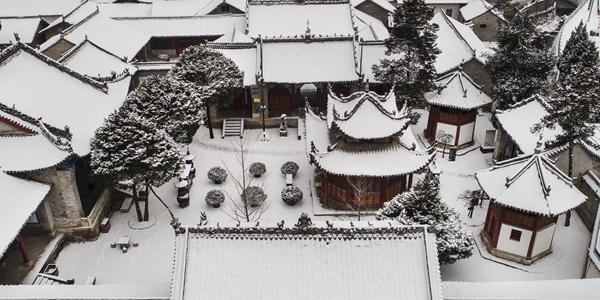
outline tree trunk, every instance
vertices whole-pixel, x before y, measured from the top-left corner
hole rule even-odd
[[[144,221],[148,221],[149,219],[149,196],[147,192],[148,192],[148,183],[146,183],[146,192],[147,196],[145,205],[144,214]]]
[[[206,108],[207,116],[207,124],[209,129],[209,133],[210,139],[214,139],[213,129],[211,120],[210,107],[208,107]]]
[[[573,169],[573,138],[571,138],[569,142],[568,150],[569,162],[568,171],[568,175],[571,181],[574,179],[572,179]],[[566,213],[564,226],[566,227],[570,226],[570,222],[571,212],[569,209]]]
[[[134,197],[134,201],[136,209],[137,217],[138,217],[138,221],[141,222],[143,221],[142,214],[138,198],[138,194],[136,186],[133,187]]]
[[[168,206],[156,193],[152,188],[151,186],[150,189],[152,192],[159,200],[167,209],[172,219],[175,220],[174,214],[172,212]]]

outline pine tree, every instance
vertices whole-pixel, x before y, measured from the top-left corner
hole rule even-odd
[[[508,22],[502,24],[498,29],[498,46],[494,54],[490,55],[486,63],[486,68],[491,76],[493,84],[492,93],[492,98],[497,101],[498,108],[504,109],[511,105],[529,97],[541,91],[548,83],[548,77],[554,65],[554,57],[544,49],[545,44],[542,36],[529,17],[513,8],[506,15]]]
[[[437,75],[434,65],[437,56],[440,52],[436,45],[438,25],[428,22],[434,17],[433,8],[427,7],[423,0],[407,0],[396,8],[393,14],[394,26],[391,30],[390,38],[385,41],[387,49],[386,55],[396,54],[401,56],[397,59],[382,59],[380,65],[373,66],[373,71],[376,79],[394,86],[394,92],[400,108],[406,103],[409,107],[423,107],[427,104],[422,95],[437,88],[435,81]]]
[[[206,110],[207,114],[210,138],[214,138],[212,127],[210,112],[210,107],[215,106],[225,106],[230,104],[235,97],[239,95],[243,87],[243,74],[234,62],[216,50],[210,49],[203,45],[191,46],[184,50],[176,63],[170,71],[167,76],[172,78],[184,84],[201,106]]]
[[[471,257],[474,244],[474,239],[471,233],[462,228],[457,212],[442,201],[439,191],[439,186],[432,174],[428,173],[424,178],[416,183],[413,191],[406,192],[395,197],[391,200],[385,203],[383,208],[379,210],[375,217],[378,219],[395,219],[405,224],[415,224],[428,225],[432,228],[436,235],[439,262],[443,264],[451,264],[460,259]]]
[[[148,77],[133,91],[129,94],[122,107],[121,110],[138,115],[153,123],[160,128],[164,129],[176,142],[189,144],[200,125],[201,118],[200,107],[199,103],[193,99],[190,92],[181,84],[171,78],[153,75]]]
[[[581,21],[577,28],[573,31],[562,52],[557,62],[557,67],[560,72],[560,80],[564,80],[566,75],[570,74],[571,67],[582,60],[584,53],[589,51],[598,52],[595,43],[590,40],[586,27]],[[597,50],[589,50],[591,49],[595,49]]]
[[[90,164],[95,175],[108,179],[116,186],[122,188],[131,188],[134,192],[138,219],[142,222],[142,216],[137,199],[137,190],[141,185],[153,191],[152,186],[160,186],[176,176],[182,165],[182,155],[173,139],[163,130],[158,128],[151,122],[135,114],[118,111],[111,114],[101,127],[96,130],[95,135],[91,142],[91,157]],[[148,205],[147,202],[143,220],[148,221]],[[160,197],[159,200],[166,206]]]

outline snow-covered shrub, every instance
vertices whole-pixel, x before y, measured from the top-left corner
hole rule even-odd
[[[294,187],[286,186],[281,192],[281,196],[283,201],[287,204],[292,206],[299,202],[303,199],[303,193],[298,187]]]
[[[228,176],[226,170],[218,166],[211,168],[208,173],[208,178],[218,184],[226,180]]]
[[[252,175],[253,173],[255,177],[259,177],[266,172],[266,167],[264,163],[258,162],[254,162],[256,163],[252,163],[249,168],[249,171]]]
[[[220,190],[215,189],[210,191],[206,194],[205,201],[209,206],[216,208],[220,206],[220,204],[224,202],[225,198],[224,193]]]
[[[260,205],[264,202],[267,197],[262,188],[256,186],[252,186],[247,188],[246,188],[245,192],[241,195],[243,201],[248,205],[252,207],[256,207]]]
[[[299,168],[298,164],[292,161],[288,161],[282,165],[281,170],[282,174],[291,174],[294,176],[296,175]]]

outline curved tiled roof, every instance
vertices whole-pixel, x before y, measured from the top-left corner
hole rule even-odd
[[[461,71],[456,71],[436,80],[443,88],[443,89],[424,94],[424,96],[430,104],[467,110],[474,109],[483,106],[492,102],[492,100],[488,95],[483,92],[482,88],[478,85],[468,76]]]

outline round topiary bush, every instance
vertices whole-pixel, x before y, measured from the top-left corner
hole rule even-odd
[[[288,161],[282,165],[281,170],[282,174],[291,174],[294,176],[297,174],[299,167],[296,163],[292,161]]]
[[[210,169],[207,175],[209,179],[213,181],[218,184],[226,180],[228,176],[226,170],[220,167],[217,166]]]
[[[266,167],[264,163],[258,162],[254,162],[256,163],[252,163],[249,168],[249,171],[252,175],[253,173],[255,177],[259,177],[266,172]]]
[[[245,203],[252,207],[256,207],[260,205],[264,202],[267,197],[262,188],[256,186],[253,186],[246,188],[245,192],[241,196]]]
[[[205,200],[207,204],[208,205],[212,207],[217,208],[225,201],[225,197],[223,192],[220,190],[215,189],[210,191],[206,194]]]
[[[291,206],[292,206],[299,202],[303,199],[303,194],[301,190],[297,187],[293,187],[287,186],[281,191],[281,196],[283,201],[287,204]]]

